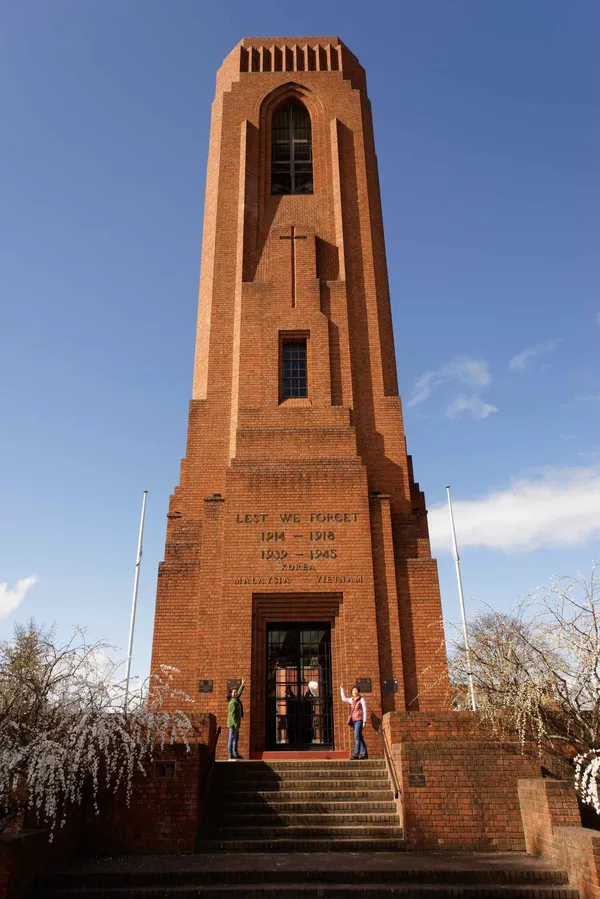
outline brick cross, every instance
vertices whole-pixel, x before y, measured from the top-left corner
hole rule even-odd
[[[280,239],[290,240],[291,244],[291,291],[292,307],[296,308],[296,270],[295,247],[295,241],[300,240],[307,239],[306,235],[295,235],[295,226],[291,225],[291,235],[281,235]]]

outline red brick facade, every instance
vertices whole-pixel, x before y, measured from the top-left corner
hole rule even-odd
[[[570,782],[545,779],[528,779],[517,782],[527,852],[544,856],[552,863],[570,872],[571,886],[578,888],[580,899],[600,899],[600,832],[582,827],[576,794]]]
[[[186,454],[169,510],[165,557],[159,571],[152,667],[164,663],[181,668],[181,686],[195,699],[198,712],[211,712],[225,725],[227,680],[245,675],[248,692],[239,749],[259,754],[265,746],[265,634],[268,621],[330,622],[333,685],[370,677],[369,711],[378,718],[387,711],[448,709],[448,688],[436,563],[430,553],[424,497],[415,483],[406,447],[397,381],[376,156],[365,74],[356,57],[335,37],[244,39],[226,59],[218,73],[209,147],[195,372]],[[313,194],[271,195],[271,132],[273,115],[292,97],[304,104],[311,117],[314,184]],[[296,336],[307,340],[308,397],[283,400],[281,394],[281,342]],[[334,746],[338,751],[351,748],[346,708],[335,699]],[[200,680],[212,681],[212,692],[198,692]],[[396,680],[397,692],[384,691],[384,682]]]
[[[539,778],[540,768],[535,747],[523,749],[520,742],[500,742],[483,726],[478,715],[471,712],[420,713],[390,713],[384,717],[384,728],[401,788],[405,835],[408,849],[514,851],[526,850],[517,785],[518,778]]]
[[[156,753],[154,762],[145,765],[145,775],[135,773],[129,802],[124,790],[99,797],[99,816],[88,804],[80,836],[79,852],[85,855],[119,853],[189,853],[194,852],[217,741],[216,720],[211,714],[194,718],[194,734],[188,748],[182,744],[167,745]]]

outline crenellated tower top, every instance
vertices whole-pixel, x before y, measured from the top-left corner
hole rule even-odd
[[[339,38],[334,36],[302,36],[298,37],[267,37],[245,38],[241,40],[226,58],[217,75],[217,86],[225,90],[227,84],[239,79],[240,74],[296,72],[340,72],[343,78],[351,82],[353,87],[366,93],[366,77],[365,72],[357,58]]]

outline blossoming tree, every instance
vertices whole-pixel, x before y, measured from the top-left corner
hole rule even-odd
[[[193,724],[186,711],[167,711],[165,707],[182,709],[193,700],[173,687],[174,669],[163,667],[161,674],[129,694],[125,706],[125,683],[108,655],[114,648],[103,642],[87,644],[84,629],[77,628],[68,644],[57,645],[54,629],[44,629],[31,620],[27,625],[16,625],[13,638],[0,642],[0,815],[5,823],[31,809],[39,822],[50,827],[51,835],[57,825],[63,825],[70,810],[82,804],[86,791],[90,790],[96,809],[100,787],[110,790],[125,789],[129,800],[134,773],[145,771],[145,766],[166,743],[183,742],[187,747]]]

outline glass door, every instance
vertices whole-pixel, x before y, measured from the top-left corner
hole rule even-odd
[[[329,623],[284,623],[267,625],[267,644],[266,749],[326,749],[333,747],[333,718],[331,672],[331,636]]]

